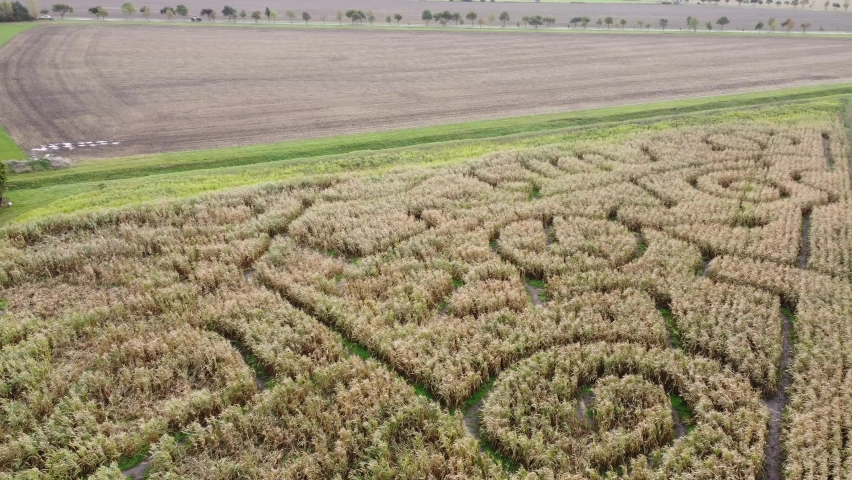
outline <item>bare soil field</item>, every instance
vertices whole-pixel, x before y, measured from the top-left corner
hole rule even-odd
[[[814,31],[822,27],[828,31],[852,31],[852,13],[840,9],[836,12],[831,8],[826,12],[822,0],[816,0],[815,7],[765,6],[749,6],[745,3],[741,6],[732,0],[728,4],[712,5],[683,4],[679,5],[610,3],[459,2],[436,1],[374,0],[272,0],[266,2],[259,0],[241,0],[229,3],[239,10],[244,9],[249,13],[255,10],[263,11],[267,6],[281,14],[278,22],[287,22],[284,11],[292,9],[300,16],[302,11],[309,11],[317,23],[323,14],[328,15],[328,21],[335,22],[334,11],[354,8],[373,12],[380,23],[389,15],[399,13],[403,15],[402,24],[421,24],[421,12],[427,8],[434,12],[446,10],[463,13],[474,10],[482,17],[507,11],[515,22],[525,15],[551,16],[557,19],[557,25],[564,27],[574,16],[589,16],[593,22],[598,18],[610,16],[627,19],[629,27],[635,25],[637,21],[656,23],[661,17],[669,19],[671,28],[686,28],[685,22],[686,16],[697,16],[702,22],[713,21],[724,15],[732,21],[728,28],[752,30],[758,21],[766,22],[769,17],[779,18],[779,23],[787,18],[791,18],[798,24],[810,22]],[[192,14],[196,14],[203,8],[213,8],[219,13],[221,9],[220,3],[195,0],[180,2],[186,4]],[[120,18],[122,0],[109,0],[102,5],[109,10],[113,18]],[[89,4],[72,0],[71,5],[75,7],[75,16],[85,17]],[[164,0],[154,0],[147,4],[157,13],[162,7],[175,5]],[[157,14],[152,18],[165,18]]]
[[[25,151],[53,142],[70,142],[76,149],[58,154],[79,158],[113,156],[243,145],[581,109],[852,80],[852,51],[849,40],[780,35],[756,37],[723,36],[521,35],[374,30],[176,28],[161,26],[68,25],[32,29],[11,40],[0,52],[0,122]],[[78,147],[79,142],[109,142],[110,145]]]

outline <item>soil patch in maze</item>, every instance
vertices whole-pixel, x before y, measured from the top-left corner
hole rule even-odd
[[[791,334],[792,326],[792,312],[783,308],[780,316],[782,328],[782,352],[780,369],[781,373],[781,383],[776,395],[766,400],[765,404],[770,412],[770,416],[765,453],[765,480],[781,480],[783,476],[784,451],[781,437],[783,414],[788,399],[787,390],[792,384],[792,376],[789,371],[792,354]]]
[[[82,148],[67,152],[70,157],[91,158],[245,145],[591,108],[852,80],[852,54],[845,39],[776,36],[548,35],[514,35],[366,29],[283,29],[173,28],[161,26],[61,25],[24,31],[0,50],[0,122],[25,151],[52,142],[91,138],[119,138],[122,143],[101,149]],[[198,44],[217,52],[218,62],[198,53]],[[782,77],[777,74],[777,59],[784,58],[790,66]],[[171,55],[138,55],[139,51],[166,51]],[[646,58],[655,58],[654,71],[647,70]],[[813,71],[822,71],[827,78],[813,79]],[[696,84],[694,77],[709,79]]]

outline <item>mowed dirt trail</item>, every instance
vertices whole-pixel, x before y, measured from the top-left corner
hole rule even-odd
[[[75,157],[99,157],[241,145],[543,113],[852,80],[852,42],[843,39],[795,37],[786,35],[747,37],[510,34],[447,33],[430,31],[244,29],[191,27],[74,25],[45,27],[24,32],[0,50],[0,122],[25,150],[52,142],[117,141],[121,144],[60,153]]]

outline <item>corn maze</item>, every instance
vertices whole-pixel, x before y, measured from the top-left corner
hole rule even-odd
[[[638,134],[619,142],[589,140],[494,154],[458,165],[261,186],[198,199],[8,226],[0,238],[0,343],[0,478],[119,478],[129,459],[144,460],[149,478],[636,478],[736,478],[839,479],[852,477],[852,199],[846,130],[839,121],[780,123],[758,122],[672,128]]]

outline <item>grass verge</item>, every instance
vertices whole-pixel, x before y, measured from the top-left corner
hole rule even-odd
[[[852,92],[852,84],[800,88],[787,90],[586,111],[565,114],[479,122],[448,127],[437,127],[364,135],[374,141],[348,137],[197,152],[177,153],[86,162],[72,169],[10,176],[8,197],[15,207],[0,209],[0,222],[31,220],[57,214],[66,214],[134,205],[148,202],[191,197],[214,191],[269,182],[298,182],[324,175],[341,175],[382,172],[389,169],[449,165],[495,152],[547,145],[606,139],[614,141],[639,132],[652,132],[671,128],[723,122],[768,120],[779,122],[836,118],[845,106],[839,102],[845,92]],[[327,156],[328,149],[373,148]],[[395,142],[407,143],[420,141],[433,143],[387,148]],[[449,136],[455,139],[439,141]]]
[[[705,111],[739,108],[852,94],[852,83],[827,86],[802,87],[771,91],[672,101],[658,103],[585,110],[564,113],[478,121],[437,126],[249,146],[132,156],[103,160],[88,160],[68,170],[57,170],[14,175],[9,180],[9,190],[30,189],[62,184],[120,179],[204,169],[313,158],[359,152],[385,150],[412,146],[530,134],[603,124],[681,115]]]

